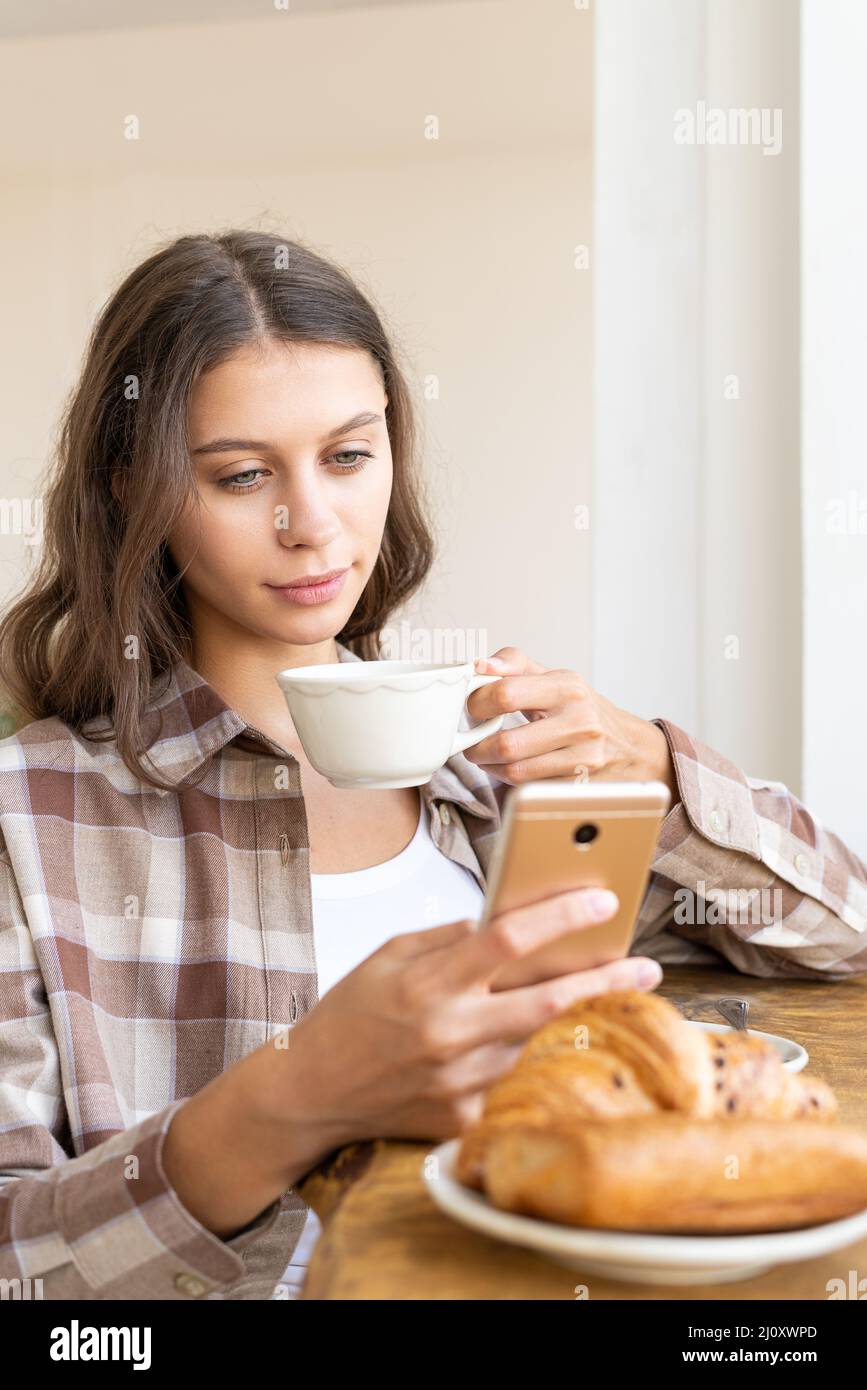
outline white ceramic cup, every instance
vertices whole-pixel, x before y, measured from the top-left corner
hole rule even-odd
[[[500,730],[505,716],[498,715],[464,731],[458,728],[468,695],[483,685],[502,677],[475,674],[474,663],[439,664],[396,660],[350,661],[287,669],[276,674],[303,749],[313,767],[338,788],[394,788],[422,785],[451,757]]]

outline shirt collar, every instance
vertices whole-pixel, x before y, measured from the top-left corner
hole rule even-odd
[[[252,743],[277,756],[294,757],[267,735],[247,723],[242,715],[228,705],[214,688],[184,660],[179,660],[171,669],[167,682],[147,707],[143,723],[147,760],[158,772],[162,779],[177,787],[206,761],[235,739],[247,746]],[[448,801],[483,819],[492,819],[496,814],[495,808],[477,797],[469,780],[470,775],[479,776],[478,771],[459,753],[436,771],[430,781],[419,788],[423,801],[429,806],[436,801]],[[358,661],[362,659],[342,643],[336,643],[340,661]],[[81,732],[106,726],[105,718],[91,721]],[[159,795],[169,795],[168,790],[159,788]]]

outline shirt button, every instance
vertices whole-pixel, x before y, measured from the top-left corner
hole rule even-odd
[[[279,844],[282,864],[286,865],[289,860],[290,849],[288,836],[285,833],[280,835]]]
[[[726,819],[724,813],[718,810],[714,810],[710,813],[709,820],[709,824],[712,831],[717,834],[722,834],[725,828]]]
[[[181,1292],[191,1297],[198,1298],[207,1291],[207,1286],[204,1281],[194,1275],[187,1273],[181,1273],[175,1276],[174,1283],[175,1287]]]
[[[810,862],[807,856],[802,853],[798,853],[795,858],[794,863],[795,868],[799,875],[806,877],[809,873],[810,867]]]
[[[441,823],[445,826],[449,825],[451,819],[449,809],[445,802],[439,804],[439,815]]]

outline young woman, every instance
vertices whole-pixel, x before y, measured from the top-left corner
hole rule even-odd
[[[779,785],[756,781],[664,720],[648,722],[617,709],[569,670],[548,670],[513,648],[500,649],[507,677],[471,697],[473,716],[506,711],[506,727],[416,789],[339,792],[307,763],[273,675],[288,666],[375,657],[388,616],[419,587],[433,550],[420,505],[410,391],[375,309],[346,274],[299,244],[245,231],[180,238],[133,270],[101,313],[64,420],[56,471],[47,494],[41,568],[0,625],[0,671],[23,720],[0,750],[0,1276],[41,1279],[47,1298],[268,1298],[291,1265],[308,1212],[293,1185],[330,1150],[354,1138],[453,1136],[477,1118],[485,1088],[512,1063],[525,1036],[583,994],[658,983],[658,959],[723,958],[751,974],[835,976],[864,969],[865,868]],[[585,776],[666,780],[673,791],[635,941],[648,953],[528,988],[494,993],[487,986],[498,966],[562,932],[612,915],[612,895],[567,893],[474,932],[506,788],[530,778]],[[718,888],[781,890],[783,911],[769,926],[694,911],[678,917],[678,892],[700,905]]]

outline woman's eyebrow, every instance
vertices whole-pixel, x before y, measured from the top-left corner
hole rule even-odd
[[[226,437],[222,437],[196,447],[191,451],[193,455],[232,452],[246,450],[265,451],[272,447],[267,441]],[[368,424],[382,423],[383,416],[374,412],[364,411],[352,417],[341,425],[330,431],[323,438],[323,443]]]

